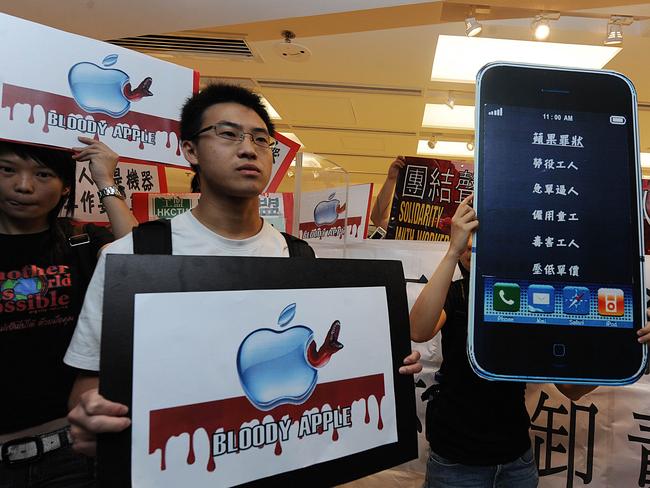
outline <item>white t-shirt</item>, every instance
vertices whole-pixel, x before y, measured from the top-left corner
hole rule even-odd
[[[246,239],[234,240],[225,238],[213,232],[198,221],[190,211],[171,219],[173,255],[251,256],[268,257],[288,257],[289,253],[286,241],[281,233],[265,221],[259,234]],[[132,233],[129,234],[107,246],[102,252],[89,285],[72,339],[64,358],[65,363],[75,368],[92,371],[99,371],[99,364],[106,254],[133,254]]]

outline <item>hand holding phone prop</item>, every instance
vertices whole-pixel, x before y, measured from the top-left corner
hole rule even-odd
[[[642,372],[647,358],[647,348],[638,343],[635,332],[645,325],[643,269],[642,215],[635,88],[620,74],[604,71],[572,70],[538,66],[495,63],[482,68],[477,81],[477,147],[475,173],[475,207],[481,225],[475,238],[471,274],[468,352],[473,369],[482,377],[501,380],[619,385],[634,382]]]

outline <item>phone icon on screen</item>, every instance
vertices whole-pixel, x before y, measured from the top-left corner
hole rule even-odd
[[[495,283],[493,286],[493,309],[499,311],[518,311],[520,308],[520,286],[514,283]]]

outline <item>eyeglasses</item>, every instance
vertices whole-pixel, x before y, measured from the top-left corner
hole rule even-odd
[[[247,132],[230,124],[218,123],[204,128],[195,133],[190,139],[194,139],[201,134],[213,130],[216,136],[223,139],[237,143],[242,143],[246,135],[250,136],[251,140],[255,145],[265,149],[271,149],[277,144],[277,140],[262,130],[254,132]]]

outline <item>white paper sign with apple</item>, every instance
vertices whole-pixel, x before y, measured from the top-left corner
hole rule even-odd
[[[231,486],[339,458],[398,441],[391,355],[386,353],[391,347],[386,288],[380,287],[228,291],[142,294],[135,297],[133,382],[132,478],[134,487]],[[372,323],[372,334],[365,324]],[[201,372],[189,375],[180,372]]]
[[[178,135],[180,110],[183,103],[198,87],[198,75],[192,70],[104,42],[65,32],[4,14],[0,14],[0,55],[3,61],[0,71],[0,138],[10,140],[67,148],[79,146],[78,136],[92,137],[106,143],[122,157],[188,166],[181,153]]]
[[[368,225],[368,218],[372,194],[373,184],[350,185],[347,189],[343,187],[338,187],[302,193],[300,204],[299,238],[310,239],[341,241],[345,235],[347,239],[362,240],[366,237]]]

